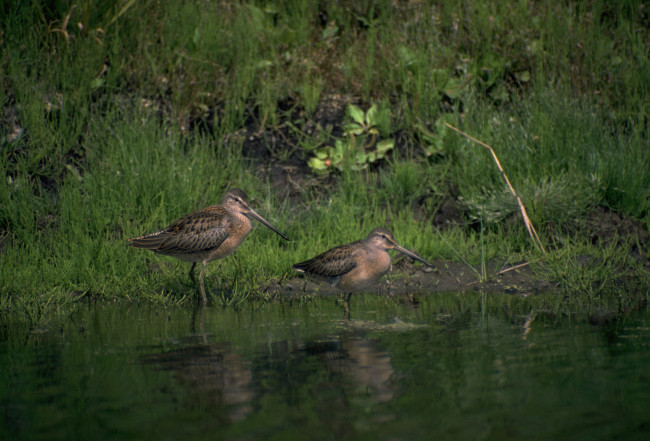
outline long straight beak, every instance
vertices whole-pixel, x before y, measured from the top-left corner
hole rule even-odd
[[[433,265],[427,262],[420,257],[416,254],[404,248],[398,244],[394,242],[394,248],[397,252],[398,251],[415,260],[417,260],[430,267],[434,266]]]
[[[290,240],[287,236],[282,233],[255,211],[251,208],[249,208],[249,212],[254,218],[273,231],[284,239],[288,241]]]

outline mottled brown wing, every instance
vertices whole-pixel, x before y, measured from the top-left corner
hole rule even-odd
[[[293,265],[293,269],[312,275],[331,278],[340,277],[354,269],[357,265],[354,257],[354,253],[359,250],[357,242],[342,245],[329,250],[307,261]]]
[[[186,254],[209,250],[219,247],[229,235],[227,212],[221,206],[213,206],[190,214],[178,220],[162,230],[140,237],[128,239],[134,247],[147,249],[164,254]]]

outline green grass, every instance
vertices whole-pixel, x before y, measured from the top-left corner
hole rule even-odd
[[[650,165],[647,139],[642,139],[643,130],[633,130],[632,134],[612,133],[612,122],[608,113],[591,103],[563,97],[569,93],[561,90],[550,93],[531,94],[523,101],[518,102],[514,111],[508,110],[495,114],[486,109],[469,113],[463,124],[473,126],[471,133],[493,146],[513,185],[527,204],[534,224],[541,225],[551,222],[562,225],[583,215],[597,204],[602,204],[640,219],[648,226],[650,176],[646,171]],[[457,152],[459,156],[454,173],[463,187],[462,191],[476,199],[470,201],[470,205],[485,206],[483,217],[500,220],[518,209],[505,189],[488,152],[475,144],[464,140]],[[486,173],[476,173],[483,168]]]
[[[468,3],[321,2],[293,1],[233,3],[189,2],[101,2],[88,0],[72,7],[65,2],[16,2],[4,6],[1,22],[0,120],[0,308],[68,303],[83,298],[171,303],[189,301],[188,264],[128,247],[122,239],[161,228],[187,212],[218,202],[226,188],[238,186],[250,193],[253,207],[293,239],[288,244],[259,224],[233,257],[209,265],[208,280],[213,290],[223,286],[234,293],[225,304],[257,297],[259,286],[291,276],[291,264],[343,242],[361,239],[376,226],[389,225],[399,242],[429,258],[460,260],[476,267],[495,257],[543,262],[547,274],[595,303],[594,285],[631,271],[647,282],[646,272],[621,248],[589,247],[594,262],[616,262],[615,266],[576,267],[576,257],[586,252],[581,220],[598,204],[624,214],[650,228],[650,154],[648,127],[650,70],[647,13],[642,2],[515,2],[508,5],[487,0]],[[333,188],[308,187],[299,206],[279,197],[256,167],[261,165],[244,157],[234,134],[254,118],[262,128],[276,128],[285,117],[278,105],[289,103],[303,115],[292,129],[298,140],[295,151],[306,163],[313,148],[334,141],[322,132],[308,134],[300,128],[314,115],[321,99],[337,94],[360,99],[363,111],[375,102],[391,110],[391,136],[401,134],[401,150],[367,173],[339,172]],[[514,204],[487,150],[434,123],[442,118],[493,147],[552,257],[543,257],[530,241]],[[466,224],[438,233],[430,220],[452,187],[462,199]],[[424,218],[414,219],[411,208],[425,197]],[[288,159],[294,152],[272,152],[275,158]],[[191,130],[193,122],[203,123],[210,130]]]

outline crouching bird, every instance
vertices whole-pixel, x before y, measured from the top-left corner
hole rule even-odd
[[[229,190],[224,194],[220,205],[214,205],[191,213],[179,219],[167,227],[152,233],[137,237],[126,239],[134,247],[152,250],[157,253],[174,257],[183,261],[192,262],[190,276],[196,285],[194,270],[197,263],[203,263],[199,276],[198,287],[203,304],[207,302],[204,278],[207,264],[213,260],[222,259],[233,253],[251,231],[251,222],[248,216],[251,216],[285,239],[289,239],[249,206],[248,196],[242,189],[234,188]]]
[[[335,247],[309,260],[293,265],[293,269],[301,273],[329,282],[336,288],[344,293],[348,293],[346,304],[346,315],[349,314],[349,304],[352,293],[361,291],[370,288],[383,276],[388,272],[391,266],[391,258],[387,251],[393,249],[423,263],[428,266],[432,266],[416,254],[404,248],[396,242],[390,230],[383,228],[376,228],[370,232],[366,239],[360,240]]]

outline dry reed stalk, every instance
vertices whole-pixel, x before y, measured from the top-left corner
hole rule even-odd
[[[506,269],[500,270],[500,271],[496,273],[499,274],[499,275],[507,273],[507,272],[515,270],[528,265],[531,263],[529,262],[524,262],[524,263],[516,265],[512,267]]]
[[[524,262],[524,263],[505,269],[501,270],[496,273],[496,275],[501,275],[506,273],[520,268],[526,266],[530,264],[530,262]],[[479,279],[478,281],[474,281],[467,284],[464,286],[470,286],[481,282]]]
[[[484,147],[489,150],[497,166],[509,189],[516,199],[520,209],[524,223],[533,242],[540,247],[544,254],[546,254],[544,247],[540,240],[532,223],[527,215],[524,205],[512,186],[500,163],[496,154],[491,146],[475,138],[444,121],[445,126],[446,126],[470,140]]]

